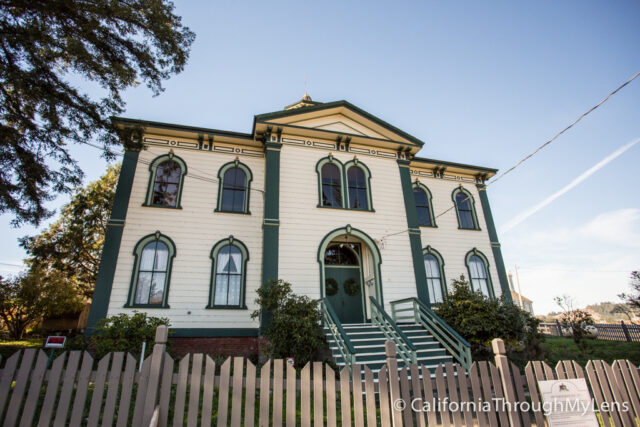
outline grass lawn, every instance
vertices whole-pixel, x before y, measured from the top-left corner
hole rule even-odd
[[[20,349],[33,348],[42,348],[43,344],[43,338],[30,338],[18,341],[10,341],[0,340],[0,354],[4,360],[5,359],[11,356],[15,352]]]
[[[585,366],[588,360],[603,360],[610,363],[618,359],[628,359],[637,366],[640,364],[640,342],[622,342],[586,339],[584,342],[584,354],[578,347],[571,338],[555,337],[546,337],[542,345],[544,352],[543,358],[550,366],[555,367],[558,361],[563,360],[576,360],[580,365]]]

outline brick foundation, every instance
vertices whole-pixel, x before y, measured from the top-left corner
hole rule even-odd
[[[203,353],[211,355],[232,356],[240,356],[254,358],[259,356],[266,341],[262,338],[254,337],[226,337],[204,338],[195,338],[175,337],[170,339],[172,356],[179,358],[188,353]]]

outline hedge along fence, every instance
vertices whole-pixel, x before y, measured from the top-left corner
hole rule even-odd
[[[637,424],[640,413],[640,378],[637,368],[627,361],[617,361],[612,365],[592,360],[584,370],[574,362],[561,362],[553,369],[541,362],[529,362],[524,375],[504,356],[504,345],[501,340],[494,340],[495,363],[474,362],[468,371],[458,364],[446,363],[431,371],[424,366],[412,365],[398,369],[394,343],[387,342],[387,364],[377,374],[365,366],[354,365],[351,372],[347,367],[338,372],[319,362],[308,364],[299,371],[279,360],[267,361],[260,369],[241,357],[229,358],[219,366],[208,356],[201,354],[187,355],[176,363],[165,351],[167,327],[159,327],[153,352],[143,363],[141,372],[136,372],[136,361],[131,354],[115,353],[104,356],[93,371],[94,361],[88,353],[72,352],[61,354],[47,370],[47,357],[42,351],[30,350],[16,353],[7,360],[0,374],[0,417],[6,426],[23,425],[149,426],[244,425],[362,426],[443,425],[518,426],[546,425],[536,381],[551,379],[585,378],[598,406],[607,402],[612,410],[600,412],[603,425],[625,426]],[[427,402],[432,404],[429,410],[416,412],[411,409],[411,402],[422,410]]]

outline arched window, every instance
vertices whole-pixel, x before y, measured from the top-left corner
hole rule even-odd
[[[343,174],[343,167],[342,163],[331,155],[327,157],[320,159],[316,165],[316,171],[318,175],[318,184],[319,198],[318,207],[344,208]]]
[[[347,189],[348,207],[352,209],[373,211],[371,199],[370,179],[371,175],[367,167],[361,162],[356,159],[346,163],[345,165],[347,184]]]
[[[461,187],[460,187],[453,191],[452,197],[456,208],[457,219],[458,217],[459,228],[464,229],[478,230],[479,228],[474,206],[474,200],[471,194]]]
[[[488,261],[484,255],[475,248],[466,255],[466,262],[469,274],[470,282],[472,290],[477,292],[478,291],[488,297],[493,297],[493,291],[491,279],[488,271],[489,267]]]
[[[432,227],[436,226],[432,207],[431,194],[425,186],[416,182],[414,185],[413,190],[414,199],[416,208],[419,226]]]
[[[172,262],[176,252],[174,243],[167,237],[157,232],[155,234],[147,236],[140,240],[134,250],[135,261],[129,298],[126,307],[143,307],[168,308],[167,301]]]
[[[357,251],[360,248],[356,245],[347,243],[345,244],[332,244],[326,249],[325,256],[325,265],[359,265],[359,261]]]
[[[210,256],[212,260],[211,291],[209,301],[207,308],[245,308],[245,298],[246,266],[249,256],[245,245],[231,236],[230,237],[220,241],[214,245]]]
[[[444,262],[440,254],[435,250],[429,246],[424,251],[424,260],[427,284],[429,295],[430,303],[435,304],[443,302],[446,295],[446,281],[444,275]]]
[[[184,161],[171,152],[167,155],[164,155],[157,158],[150,164],[150,180],[145,205],[148,206],[174,208],[180,208],[180,201],[183,183],[183,178],[187,171],[186,165]]]
[[[322,206],[329,207],[342,207],[342,189],[341,170],[335,163],[327,163],[322,166],[321,172],[322,188]]]
[[[236,160],[236,161],[228,163],[222,166],[218,174],[219,182],[219,189],[218,206],[216,210],[220,212],[249,213],[250,183],[252,179],[252,175],[250,169],[245,165]]]

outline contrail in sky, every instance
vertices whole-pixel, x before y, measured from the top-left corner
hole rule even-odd
[[[548,197],[541,202],[529,209],[522,212],[508,222],[500,229],[500,233],[503,234],[515,227],[546,206],[575,187],[612,161],[631,148],[640,141],[640,137],[621,147],[584,172],[564,187]]]

